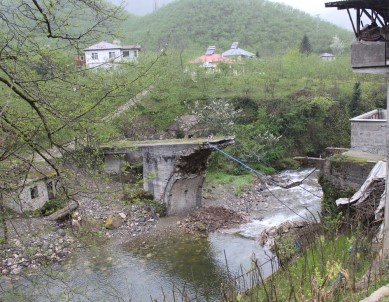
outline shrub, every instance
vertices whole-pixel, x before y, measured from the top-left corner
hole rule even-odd
[[[44,216],[48,216],[61,209],[65,207],[67,202],[64,198],[55,198],[57,199],[48,200],[40,210],[40,214]]]

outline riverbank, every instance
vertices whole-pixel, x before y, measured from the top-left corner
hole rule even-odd
[[[129,205],[121,202],[121,184],[110,181],[104,184],[97,181],[89,181],[79,192],[77,215],[71,219],[58,223],[50,221],[42,217],[15,217],[8,221],[9,237],[9,244],[3,245],[0,254],[0,271],[2,275],[17,276],[51,263],[64,261],[76,250],[94,244],[122,245],[131,241],[137,242],[142,241],[150,237],[179,232],[200,232],[207,233],[234,229],[243,236],[257,239],[262,229],[291,217],[290,212],[276,217],[275,214],[286,210],[272,195],[278,194],[275,188],[270,187],[268,191],[264,191],[264,186],[258,181],[251,186],[243,190],[240,195],[236,195],[236,189],[227,184],[220,185],[206,184],[203,190],[203,207],[185,215],[159,218],[151,206],[136,204]],[[104,227],[108,217],[115,217],[119,220],[116,226],[108,229]],[[306,205],[303,201],[295,204],[295,212]],[[289,173],[284,182],[291,181],[297,176]],[[242,231],[239,226],[243,224],[248,227]]]
[[[116,195],[106,194],[102,195],[100,184],[96,189],[97,194],[79,198],[79,207],[77,211],[77,218],[58,222],[53,222],[44,217],[38,217],[15,215],[7,221],[9,242],[2,245],[0,251],[0,271],[3,276],[15,276],[29,274],[42,266],[66,260],[76,250],[97,242],[104,244],[120,245],[139,238],[143,240],[147,237],[176,232],[213,232],[219,229],[232,227],[247,221],[245,215],[239,214],[231,207],[227,209],[222,207],[219,200],[209,200],[204,203],[205,208],[197,210],[186,215],[159,218],[150,206],[136,204],[129,206],[115,200]],[[225,187],[220,186],[209,190],[218,195],[230,200],[230,205],[242,203],[233,201],[233,199],[243,200],[235,196],[230,195]],[[120,224],[110,229],[103,227],[110,216],[121,218]],[[112,182],[107,189],[118,192],[118,184]],[[93,192],[93,184],[89,184],[89,191]]]

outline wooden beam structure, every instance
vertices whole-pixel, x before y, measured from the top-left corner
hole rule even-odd
[[[346,0],[342,1],[331,2],[325,3],[325,7],[330,8],[336,8],[339,10],[347,10],[350,17],[355,35],[356,35],[357,37],[364,25],[362,19],[363,16],[365,16],[370,20],[371,24],[378,24],[383,27],[389,25],[389,1],[385,0]],[[356,9],[356,16],[355,21],[351,18],[350,9]]]

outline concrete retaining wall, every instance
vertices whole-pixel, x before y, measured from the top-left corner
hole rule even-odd
[[[361,162],[346,160],[327,160],[322,171],[322,175],[327,179],[335,186],[341,189],[348,190],[348,189],[359,190],[367,178],[371,170],[374,166],[376,162],[365,162],[361,161]]]
[[[386,155],[386,110],[382,110],[382,114],[381,118],[376,118],[378,110],[374,110],[363,115],[351,119],[351,149],[358,150],[375,154],[382,155]]]

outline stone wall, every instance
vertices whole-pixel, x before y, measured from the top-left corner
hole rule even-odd
[[[47,185],[48,181],[43,179],[37,181],[26,184],[25,186],[8,193],[4,194],[4,203],[6,207],[16,212],[21,213],[27,211],[36,210],[42,208],[45,203],[49,200],[49,194]]]
[[[351,190],[357,191],[363,184],[367,178],[371,170],[374,166],[376,162],[362,161],[355,161],[347,159],[342,160],[340,159],[330,159],[326,161],[321,174],[328,180],[336,187],[343,190]]]

